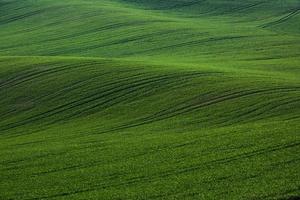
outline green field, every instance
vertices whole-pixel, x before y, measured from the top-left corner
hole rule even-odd
[[[0,0],[0,200],[17,199],[24,200],[47,199],[140,199],[230,199],[300,199],[300,0],[64,0]]]

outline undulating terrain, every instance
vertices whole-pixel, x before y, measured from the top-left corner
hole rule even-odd
[[[46,199],[263,199],[300,199],[300,0],[64,0],[0,0],[0,200],[17,199],[23,200]]]

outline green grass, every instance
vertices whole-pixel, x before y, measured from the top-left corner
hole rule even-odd
[[[167,0],[163,1],[129,0],[75,0],[69,1],[47,0],[0,0],[0,199],[193,199],[296,199],[300,197],[300,70],[300,22],[299,0],[254,0],[225,0]]]

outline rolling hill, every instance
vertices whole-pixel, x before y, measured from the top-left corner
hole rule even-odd
[[[137,0],[75,0],[69,1],[47,0],[0,0],[0,199],[20,199],[24,200],[43,199],[296,199],[300,197],[300,3],[296,0]]]

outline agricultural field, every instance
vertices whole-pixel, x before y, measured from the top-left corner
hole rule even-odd
[[[139,200],[158,199],[213,199],[276,199],[289,200],[300,199],[300,0],[67,0],[0,0],[0,200],[75,199],[121,199]]]

